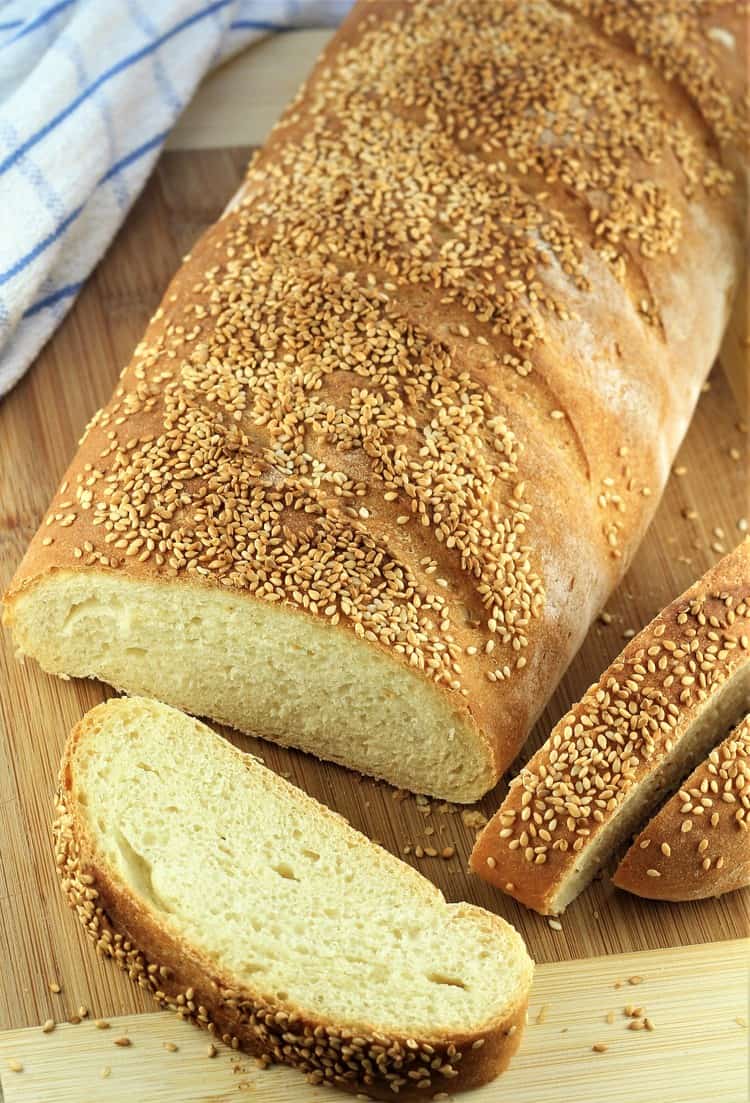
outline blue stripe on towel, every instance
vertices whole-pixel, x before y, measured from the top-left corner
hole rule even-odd
[[[234,2],[234,0],[215,0],[214,3],[194,14],[164,33],[152,42],[122,59],[103,73],[61,111],[0,163],[0,176],[16,163],[21,156],[34,146],[68,117],[103,84],[114,76],[151,54],[167,41],[214,12]]]
[[[42,310],[51,306],[63,299],[75,295],[83,286],[85,281],[80,281],[66,285],[58,289],[54,292],[39,300],[26,310],[23,316],[28,317],[34,315]]]
[[[27,23],[22,20],[18,23],[24,24],[22,29],[7,42],[3,43],[3,47],[8,46],[36,30],[47,23],[62,11],[71,6],[75,0],[59,0],[59,2],[40,14],[37,18]]]

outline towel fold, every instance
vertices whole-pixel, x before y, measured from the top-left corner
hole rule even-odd
[[[335,25],[349,9],[349,0],[91,0],[0,0],[0,396],[14,385],[72,305],[79,290],[109,244],[148,177],[169,131],[208,70],[264,35],[296,27]]]

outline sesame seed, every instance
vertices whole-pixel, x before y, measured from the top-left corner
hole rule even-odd
[[[13,1072],[19,1073],[23,1071],[23,1064],[19,1060],[15,1059],[7,1059],[7,1065],[8,1069]]]
[[[42,1032],[46,1034],[53,1032],[55,1028],[55,1022],[51,1019],[47,1019],[41,1028]]]
[[[132,1045],[132,1042],[130,1038],[126,1036],[121,1036],[114,1039],[114,1044],[120,1047],[128,1047]]]
[[[592,1051],[596,1053],[603,1053],[607,1051],[609,1047],[606,1043],[595,1043],[592,1047]]]

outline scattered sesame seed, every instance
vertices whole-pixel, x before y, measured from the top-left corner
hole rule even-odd
[[[163,1044],[163,1048],[169,1052],[178,1052],[178,1046],[174,1043],[170,1041],[166,1041],[161,1044]]]
[[[56,980],[52,980],[48,982],[48,986],[51,993],[56,994],[60,994],[62,990],[61,986]]]
[[[13,1072],[19,1073],[23,1071],[23,1064],[19,1060],[15,1059],[8,1059],[7,1064],[8,1069]]]
[[[207,1047],[207,1054],[209,1058],[215,1058],[218,1054],[218,1049],[213,1043],[209,1043]]]
[[[607,1051],[609,1047],[606,1043],[595,1043],[592,1047],[592,1051],[596,1053],[603,1053]]]
[[[47,1034],[52,1032],[55,1028],[55,1022],[51,1019],[47,1019],[41,1028],[43,1033]]]
[[[100,1072],[100,1078],[105,1079],[110,1077],[111,1073],[111,1066],[104,1066]]]
[[[132,1045],[132,1042],[130,1038],[126,1036],[121,1036],[113,1040],[115,1045],[122,1047],[128,1047]]]
[[[109,1029],[111,1024],[105,1020],[97,1019],[94,1023],[95,1027],[100,1030]]]
[[[562,923],[558,920],[554,918],[548,918],[548,925],[552,930],[557,931],[562,931],[563,929]]]
[[[634,975],[627,978],[628,983],[632,986],[636,986],[641,984],[644,980],[643,976],[638,975]]]

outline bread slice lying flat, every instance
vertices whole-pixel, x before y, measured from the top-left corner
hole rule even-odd
[[[429,881],[350,827],[347,822],[221,739],[204,725],[163,704],[134,698],[112,700],[91,710],[70,734],[62,765],[56,843],[63,888],[100,952],[113,959],[162,1004],[208,1028],[227,1044],[303,1069],[311,1079],[386,1099],[415,1090],[421,1098],[482,1083],[498,1075],[518,1047],[533,967],[520,936],[504,920],[466,903],[449,904]]]
[[[750,714],[693,772],[680,789],[649,822],[633,843],[617,869],[612,881],[616,886],[640,896],[659,900],[678,901],[718,896],[750,884]]]
[[[543,914],[560,913],[588,883],[613,851],[628,839],[661,798],[678,783],[750,707],[750,543],[744,542],[657,616],[627,647],[554,728],[549,738],[512,783],[505,801],[479,838],[471,858],[471,867],[487,880]]]

